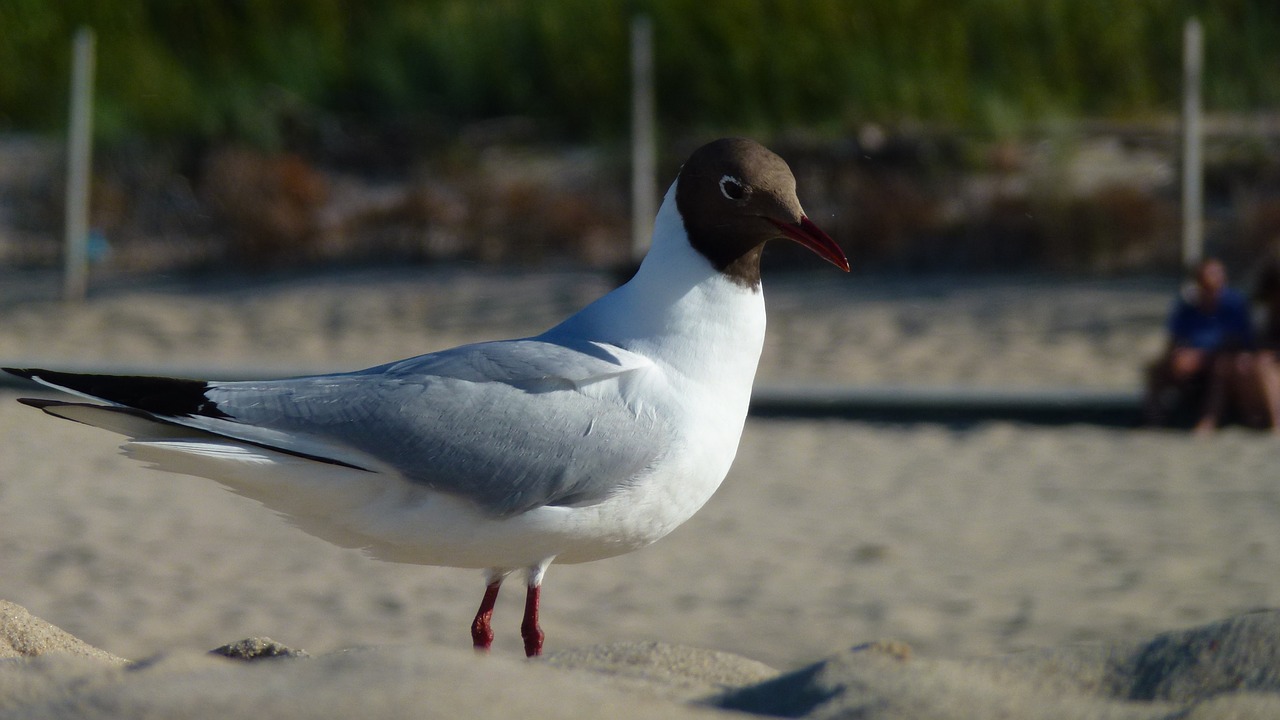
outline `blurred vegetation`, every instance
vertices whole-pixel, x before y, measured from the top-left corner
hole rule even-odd
[[[767,132],[797,126],[836,130],[867,121],[890,123],[915,120],[1008,135],[1033,122],[1062,117],[1142,118],[1178,108],[1183,22],[1194,13],[1205,27],[1207,107],[1220,112],[1280,107],[1280,4],[1274,0],[1076,0],[795,0],[712,2],[704,0],[123,0],[3,0],[0,17],[0,130],[50,130],[64,126],[70,40],[76,26],[90,25],[99,33],[97,132],[109,144],[139,136],[248,141],[270,149],[300,124],[311,131],[329,122],[382,124],[404,118],[460,123],[501,116],[528,116],[563,134],[615,137],[626,133],[628,118],[628,18],[641,10],[654,18],[660,121],[667,130],[726,128]]]

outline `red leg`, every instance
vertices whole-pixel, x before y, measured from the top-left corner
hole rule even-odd
[[[521,627],[521,631],[527,657],[533,657],[541,654],[545,635],[539,626],[538,618],[540,599],[540,586],[530,584],[527,593],[524,616]]]
[[[474,646],[476,650],[488,652],[495,637],[491,627],[491,619],[501,583],[501,579],[487,585],[485,593],[478,611],[472,624],[471,631]]]

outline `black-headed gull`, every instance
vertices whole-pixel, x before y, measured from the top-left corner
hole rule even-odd
[[[802,212],[791,171],[780,157],[749,139],[721,139],[695,150],[666,194],[655,221],[651,248],[633,279],[539,336],[458,347],[355,372],[267,381],[232,382],[66,373],[36,369],[5,369],[45,385],[106,404],[21,399],[51,415],[122,433],[125,453],[159,469],[211,478],[277,512],[308,533],[388,561],[484,569],[487,588],[471,629],[474,646],[487,650],[493,641],[490,619],[501,581],[517,568],[526,571],[528,592],[521,631],[527,655],[539,655],[544,641],[538,618],[541,580],[552,561],[576,563],[616,556],[652,543],[690,518],[712,495],[729,471],[741,436],[766,327],[759,264],[763,243],[778,237],[794,240],[847,272],[850,265],[840,248]]]

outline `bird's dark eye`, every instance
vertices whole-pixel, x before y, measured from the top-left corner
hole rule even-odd
[[[746,190],[741,181],[734,177],[729,175],[724,175],[719,182],[719,186],[722,193],[726,198],[734,201],[742,200],[746,195]]]

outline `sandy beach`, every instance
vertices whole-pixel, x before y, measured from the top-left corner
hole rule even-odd
[[[1280,442],[1265,434],[1232,428],[1201,440],[1177,432],[994,422],[964,427],[750,419],[734,468],[718,494],[693,520],[656,545],[627,556],[579,566],[551,566],[544,588],[543,625],[558,673],[518,659],[521,592],[508,590],[499,600],[494,655],[476,666],[466,631],[483,589],[478,572],[384,564],[310,537],[209,481],[148,471],[118,455],[115,435],[42,416],[0,391],[0,596],[102,651],[133,660],[169,657],[150,672],[182,677],[211,695],[248,671],[198,654],[243,637],[265,636],[312,653],[307,670],[281,670],[291,687],[310,687],[344,671],[352,678],[424,671],[455,711],[481,717],[509,715],[518,693],[469,694],[476,685],[440,679],[486,673],[557,690],[583,704],[561,704],[562,716],[726,713],[687,702],[775,680],[756,692],[776,699],[821,680],[842,703],[796,708],[749,699],[726,706],[770,715],[855,716],[851,687],[877,687],[889,700],[857,717],[987,717],[997,710],[1027,717],[1164,717],[1209,702],[1226,688],[1246,691],[1229,706],[1243,717],[1274,717],[1280,707],[1280,621],[1263,613],[1220,627],[1212,623],[1280,605]],[[0,359],[16,363],[271,371],[350,369],[472,341],[536,333],[610,288],[608,277],[576,272],[525,273],[429,268],[357,271],[308,277],[102,283],[90,304],[69,308],[49,298],[54,291],[27,277],[0,294]],[[1142,362],[1158,351],[1170,280],[1067,281],[1047,278],[906,280],[829,274],[765,277],[771,325],[757,385],[832,383],[1132,390]],[[1199,626],[1215,639],[1251,637],[1232,658],[1246,663],[1240,684],[1152,699],[1099,688],[1124,676],[1123,656],[1161,633]],[[32,717],[71,697],[67,677],[102,672],[93,660],[36,660],[0,663],[0,717]],[[107,681],[99,682],[141,702],[162,700],[137,680]],[[1011,658],[1041,658],[1010,681]],[[388,701],[371,716],[413,717]],[[619,667],[646,677],[629,686]],[[736,670],[718,681],[707,668]],[[666,667],[663,678],[635,668]]]

